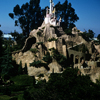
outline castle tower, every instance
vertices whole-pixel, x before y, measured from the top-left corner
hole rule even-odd
[[[50,9],[47,8],[45,20],[45,24],[49,24],[48,23],[54,26],[58,25],[57,24],[57,19],[55,14],[56,10],[54,7],[54,5],[53,0],[50,0]],[[49,13],[48,14],[48,12],[49,12]]]
[[[52,6],[53,2],[54,1],[50,0],[50,14],[52,14],[52,8],[53,4]]]

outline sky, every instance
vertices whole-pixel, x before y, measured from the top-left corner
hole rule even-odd
[[[100,0],[69,0],[67,1],[73,5],[71,6],[75,9],[75,13],[78,15],[79,19],[76,23],[75,21],[75,24],[77,28],[78,29],[82,31],[86,31],[84,30],[88,31],[89,29],[93,30],[94,34],[95,32],[95,36],[96,38],[99,33],[100,35]],[[21,6],[22,4],[26,4],[24,3],[31,1],[29,0],[0,0],[0,26],[1,24],[0,30],[1,30],[5,33],[15,32],[13,31],[15,30],[20,33],[21,33],[21,28],[19,27],[15,27],[14,24],[14,20],[10,18],[8,14],[11,13],[13,13],[13,9],[17,4]],[[41,8],[44,8],[45,6],[49,6],[49,0],[40,0],[40,4]],[[61,3],[62,4],[65,0],[53,0],[54,4],[56,4],[60,1]]]

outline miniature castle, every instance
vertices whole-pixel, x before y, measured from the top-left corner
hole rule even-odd
[[[61,21],[61,17],[58,22],[58,19],[57,21],[56,14],[56,8],[55,10],[53,0],[50,0],[50,9],[47,8],[45,20],[45,24],[49,24],[48,23],[54,26],[60,26]]]
[[[35,76],[35,79],[39,74],[43,74],[44,75],[44,79],[48,80],[51,73],[62,73],[63,70],[65,70],[57,61],[53,56],[52,61],[52,62],[47,65],[48,70],[43,66],[39,66],[38,68],[35,66],[30,66],[30,62],[31,63],[35,61],[40,61],[44,63],[43,58],[43,56],[44,58],[49,51],[51,58],[52,56],[52,52],[53,48],[57,50],[60,54],[65,56],[67,59],[67,61],[65,61],[69,64],[65,66],[67,66],[75,68],[79,68],[79,69],[83,75],[89,75],[92,81],[96,83],[96,79],[99,79],[100,73],[100,45],[94,45],[96,44],[92,41],[86,41],[83,37],[78,34],[83,32],[79,31],[75,26],[72,30],[72,35],[68,35],[64,32],[62,27],[60,27],[61,20],[61,17],[58,22],[58,20],[57,20],[55,12],[56,12],[54,7],[53,0],[50,0],[50,9],[47,8],[46,15],[44,21],[40,27],[37,28],[39,29],[33,29],[30,33],[28,38],[26,39],[25,44],[21,50],[16,51],[12,52],[12,56],[13,60],[15,60],[17,64],[20,64],[20,60],[22,62],[22,66],[24,69],[26,63],[27,65],[28,71],[28,75],[31,76]],[[84,50],[84,47],[87,48],[87,51],[83,53],[82,50],[82,49],[77,50],[77,46],[79,48],[83,48]],[[55,27],[56,26],[60,26],[59,27]],[[88,51],[89,53],[86,52]],[[51,26],[55,26],[53,27]],[[32,50],[34,51],[31,51]]]

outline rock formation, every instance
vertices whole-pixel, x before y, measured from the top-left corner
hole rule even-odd
[[[22,66],[24,67],[26,62],[28,69],[28,74],[31,76],[37,76],[40,74],[44,74],[45,79],[48,80],[48,75],[49,77],[50,73],[61,73],[64,69],[57,61],[55,58],[51,58],[54,60],[48,64],[48,68],[45,68],[42,64],[41,67],[31,66],[30,68],[30,63],[34,62],[35,61],[41,61],[43,65],[44,63],[45,65],[45,61],[43,61],[43,56],[44,58],[48,51],[52,57],[52,52],[49,50],[53,48],[57,50],[60,54],[65,56],[68,60],[69,61],[68,63],[70,67],[78,67],[81,71],[82,74],[88,74],[89,72],[91,75],[93,81],[93,69],[97,68],[97,62],[94,61],[96,61],[100,58],[98,55],[99,50],[96,49],[99,48],[95,45],[93,41],[88,42],[78,34],[83,34],[82,32],[75,27],[72,30],[72,35],[68,35],[64,32],[62,27],[57,24],[54,23],[54,26],[51,22],[50,18],[49,18],[51,15],[49,17],[47,16],[45,20],[41,26],[36,29],[32,30],[30,33],[28,38],[26,39],[25,44],[22,49],[18,51],[14,51],[12,54],[13,59],[19,64],[21,60],[22,62]],[[81,47],[87,48],[88,53],[86,52],[82,52]],[[88,70],[83,69],[84,66],[88,68]],[[80,50],[74,50],[78,48]],[[84,58],[84,63],[82,63],[83,61]],[[85,61],[86,59],[87,61],[87,62]],[[48,22],[46,21],[49,20]],[[88,73],[87,72],[89,69]],[[91,66],[91,70],[90,68]],[[93,61],[90,61],[91,60]]]
[[[21,50],[17,51],[16,51],[12,53],[13,58],[13,60],[14,58],[19,65],[20,61],[22,61],[22,65],[24,68],[25,64],[26,63],[27,63],[28,69],[28,74],[31,76],[36,76],[40,74],[44,74],[46,75],[53,72],[59,73],[63,70],[60,69],[62,68],[61,65],[59,65],[55,59],[48,65],[49,69],[50,70],[46,70],[42,65],[40,68],[36,68],[35,66],[30,67],[30,63],[34,62],[32,61],[37,61],[39,60],[44,61],[42,60],[43,58],[46,54],[48,51],[52,56],[50,49],[53,48],[57,49],[59,53],[63,55],[69,59],[70,61],[70,55],[74,53],[74,54],[78,54],[82,55],[82,58],[83,56],[85,60],[85,53],[83,54],[80,52],[72,50],[73,47],[83,45],[81,44],[85,44],[86,45],[88,49],[90,54],[94,54],[93,53],[92,49],[94,49],[93,43],[91,42],[88,43],[88,42],[84,40],[81,36],[78,35],[78,33],[73,35],[68,35],[63,31],[62,27],[58,26],[53,26],[49,24],[45,24],[43,21],[43,24],[36,30],[32,30],[30,33],[29,37],[26,39],[25,44]],[[30,49],[34,49],[34,52],[30,51]],[[80,63],[82,59],[80,60],[79,60],[78,64]],[[74,64],[76,63],[75,61]]]

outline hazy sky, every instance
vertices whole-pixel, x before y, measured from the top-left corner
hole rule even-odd
[[[99,33],[100,35],[100,0],[69,0],[67,1],[71,3],[73,8],[74,8],[77,15],[78,15],[79,19],[75,24],[78,29],[82,31],[86,30],[87,31],[89,29],[93,30],[96,35],[95,35],[96,37]],[[0,0],[0,23],[1,25],[0,30],[1,30],[5,33],[9,33],[14,31],[15,30],[19,32],[21,32],[21,31],[20,27],[14,27],[14,20],[11,19],[8,14],[13,12],[13,8],[17,5],[15,4],[19,4],[20,6],[25,3],[31,1],[29,0]],[[49,0],[41,0],[40,5],[43,9],[45,6],[49,6]],[[66,0],[53,0],[54,4],[58,3],[60,1],[62,3]]]

